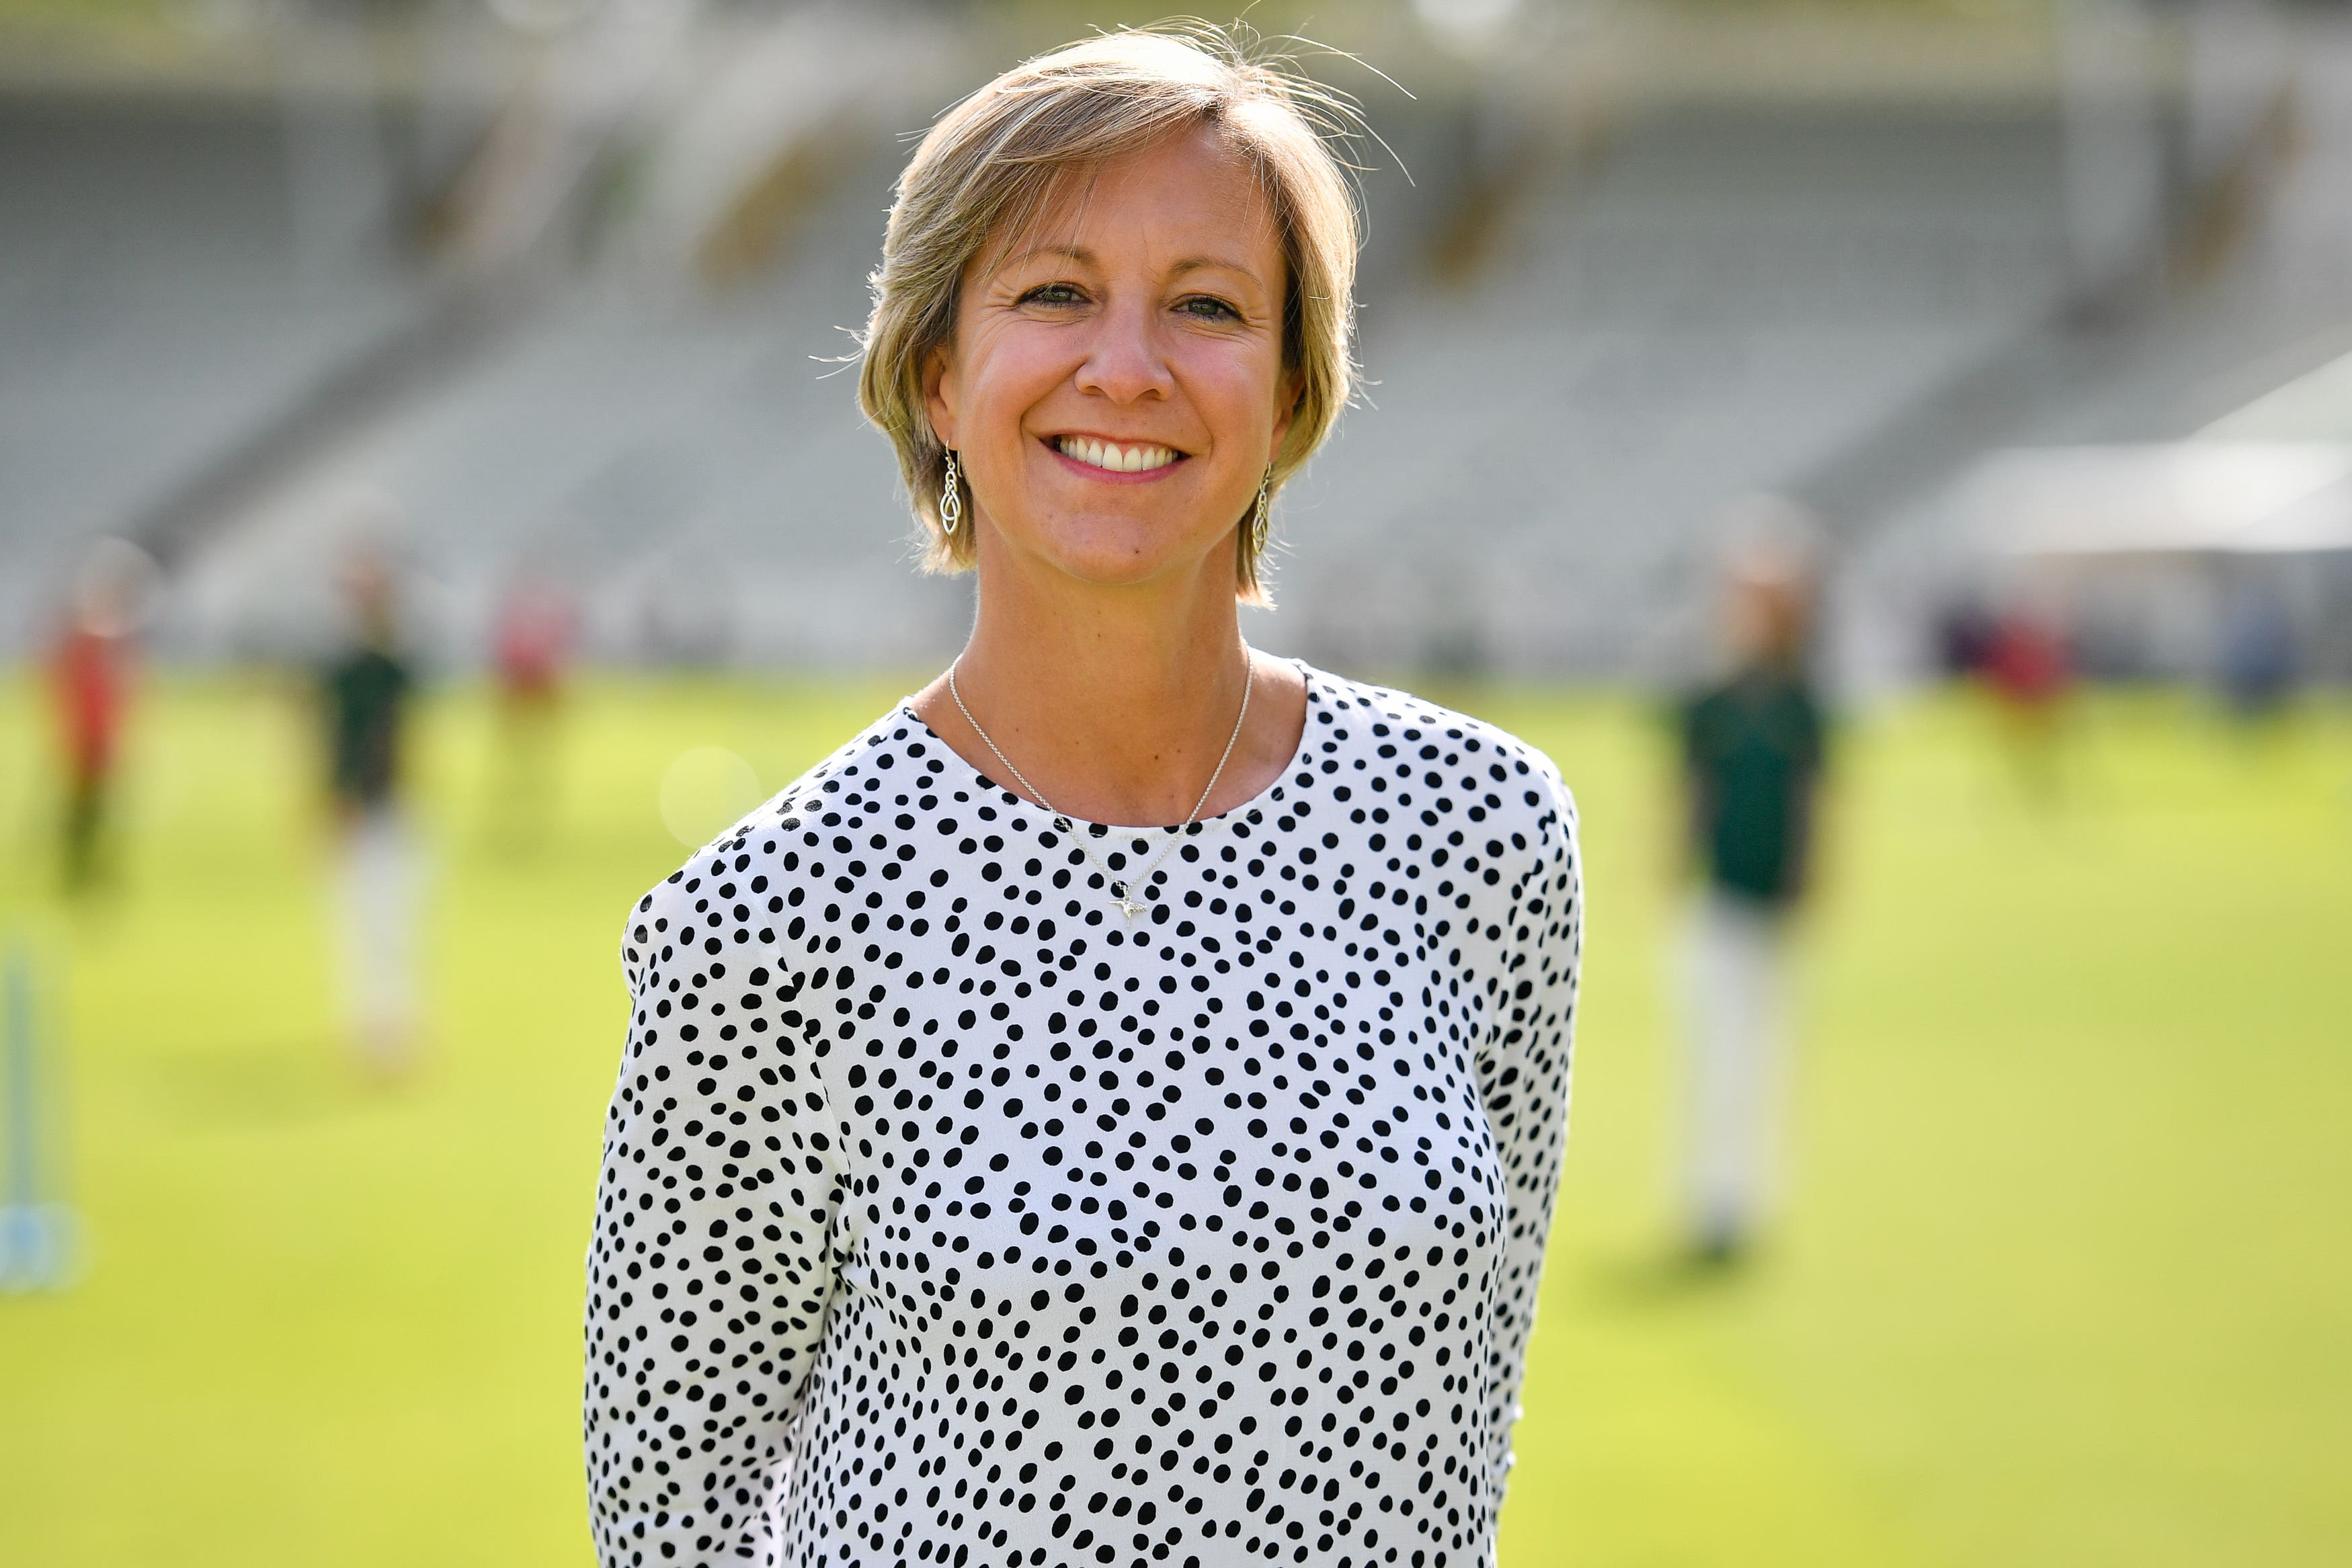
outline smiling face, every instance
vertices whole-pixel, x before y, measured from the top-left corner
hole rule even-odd
[[[1234,572],[1233,536],[1288,426],[1297,380],[1281,364],[1286,265],[1275,218],[1248,163],[1207,126],[1174,135],[1070,183],[1037,222],[1009,243],[986,248],[963,278],[953,341],[926,368],[929,413],[941,441],[957,451],[971,492],[982,565],[1045,570],[1103,585],[1139,585],[1213,572],[1230,594]]]

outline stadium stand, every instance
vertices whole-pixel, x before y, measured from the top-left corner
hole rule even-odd
[[[1463,196],[1458,103],[1381,106],[1414,182],[1372,160],[1362,346],[1368,397],[1281,509],[1280,612],[1252,630],[1268,644],[1352,668],[1486,669],[1656,674],[1678,656],[1691,585],[1727,501],[1762,489],[1809,498],[1885,572],[1935,555],[1933,495],[1968,459],[1998,444],[2056,437],[2095,421],[2148,438],[2180,434],[2220,412],[2179,391],[2317,340],[2352,308],[2342,277],[2311,259],[2341,239],[2343,199],[2314,194],[2352,139],[2308,114],[2303,177],[2271,204],[2293,217],[2200,290],[2086,325],[2067,255],[2064,129],[2053,105],[2011,95],[1976,100],[1673,103],[1626,114],[1587,145],[1538,138],[1471,271],[1433,261]],[[318,437],[189,550],[163,641],[199,657],[298,643],[323,610],[328,561],[356,517],[391,517],[425,583],[433,649],[447,662],[479,658],[499,592],[519,572],[558,573],[578,590],[599,655],[891,668],[936,658],[958,639],[968,590],[913,576],[886,446],[860,430],[844,370],[902,143],[885,127],[921,121],[903,96],[876,118],[805,117],[771,236],[718,287],[646,266],[624,216],[585,228],[582,262]],[[448,327],[421,268],[363,256],[294,277],[277,122],[268,106],[141,107],[11,104],[0,169],[0,289],[8,289],[0,528],[25,570],[0,595],[0,640],[24,646],[42,590],[80,538],[130,527],[303,415],[354,364]]]

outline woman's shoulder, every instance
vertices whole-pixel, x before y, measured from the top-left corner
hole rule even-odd
[[[820,854],[845,826],[878,810],[890,815],[899,795],[919,796],[939,787],[932,776],[945,771],[944,748],[900,703],[705,844],[635,903],[628,915],[621,948],[625,971],[634,988],[646,965],[672,961],[681,952],[714,958],[734,945],[772,951],[786,936],[828,873]]]
[[[1574,801],[1559,767],[1544,751],[1505,728],[1402,689],[1360,682],[1304,665],[1313,697],[1303,748],[1335,788],[1402,796],[1433,789],[1463,796],[1465,813],[1475,822],[1501,822],[1542,835],[1555,817],[1572,837]]]

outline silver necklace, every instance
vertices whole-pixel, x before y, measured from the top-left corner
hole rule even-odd
[[[1117,877],[1094,852],[1089,842],[1090,835],[1078,830],[1068,816],[1054,809],[997,745],[963,702],[956,682],[960,657],[947,674],[950,695],[965,720],[1034,803],[1051,815],[1054,823],[1076,841],[1082,853],[1100,874],[1122,915],[1131,921],[1150,907],[1139,891],[1148,887],[1161,865],[1198,820],[1228,762],[1244,727],[1254,685],[1254,661],[1245,661],[1245,684],[1239,712],[1221,758],[1186,821],[1173,831],[1160,852],[1139,874],[1125,878]]]

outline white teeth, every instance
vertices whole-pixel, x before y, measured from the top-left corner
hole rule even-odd
[[[1178,455],[1168,447],[1150,444],[1128,446],[1081,436],[1064,436],[1057,440],[1057,450],[1077,461],[1111,472],[1140,472],[1157,469],[1173,462]]]

